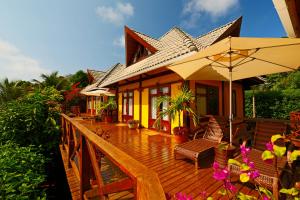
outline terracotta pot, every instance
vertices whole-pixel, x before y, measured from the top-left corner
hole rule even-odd
[[[112,117],[110,116],[106,116],[106,122],[108,123],[112,123]]]
[[[183,143],[187,141],[188,141],[188,139],[189,129],[188,129],[184,127],[175,127],[173,130],[175,142],[178,144]]]
[[[236,152],[236,147],[232,146],[225,149],[221,149],[217,147],[214,148],[215,156],[215,157],[214,161],[218,163],[222,168],[226,166],[227,166],[228,159],[233,158],[234,156],[235,150]]]
[[[131,129],[137,129],[138,128],[138,124],[136,123],[128,123],[128,127]]]

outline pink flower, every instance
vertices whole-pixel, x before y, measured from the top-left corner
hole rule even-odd
[[[225,179],[224,185],[225,189],[226,189],[232,192],[233,193],[237,192],[237,188],[227,179],[226,181]]]
[[[240,147],[241,153],[242,155],[246,155],[249,154],[250,150],[250,148],[246,147],[243,143]]]
[[[219,164],[216,162],[213,163],[213,168],[214,170],[218,170],[219,168]]]
[[[263,196],[263,200],[270,200],[270,198],[264,195]]]
[[[224,180],[228,178],[229,176],[229,171],[226,169],[222,169],[224,170],[219,170],[214,172],[213,174],[213,178],[217,180]]]
[[[181,193],[176,193],[175,196],[176,199],[179,200],[192,200],[192,197],[190,197],[180,192]]]
[[[251,171],[250,174],[250,178],[253,179],[254,179],[260,176],[260,174],[258,170],[253,170],[255,171]]]
[[[250,161],[248,164],[248,166],[252,169],[254,169],[255,168],[254,163],[255,162]]]
[[[266,149],[270,151],[273,151],[273,143],[269,142],[267,143],[266,144]]]

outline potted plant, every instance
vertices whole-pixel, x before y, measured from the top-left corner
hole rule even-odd
[[[185,84],[182,88],[181,92],[176,96],[172,98],[168,96],[162,96],[158,98],[156,102],[158,109],[163,102],[168,102],[169,106],[166,108],[160,111],[156,120],[154,124],[157,128],[160,128],[161,122],[164,116],[170,116],[171,120],[175,120],[176,116],[177,118],[178,116],[179,126],[174,128],[173,131],[176,143],[182,143],[186,141],[187,141],[188,137],[189,129],[185,127],[184,128],[180,118],[181,113],[184,111],[188,112],[192,118],[195,125],[197,124],[197,117],[195,113],[192,109],[190,105],[191,105],[194,99],[194,96],[191,90],[190,91],[186,85]]]
[[[102,116],[102,114],[105,114],[105,121],[109,123],[110,123],[114,120],[112,120],[112,116],[113,110],[117,109],[117,105],[115,100],[114,97],[109,97],[107,101],[105,102],[101,102],[97,108],[97,110],[99,114],[99,116]]]
[[[130,129],[134,129],[138,128],[139,121],[137,120],[128,120],[127,122],[128,126]]]

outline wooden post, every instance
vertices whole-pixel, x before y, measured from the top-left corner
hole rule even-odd
[[[80,135],[80,160],[79,158],[80,162],[79,164],[80,168],[79,175],[80,173],[80,198],[83,200],[84,198],[84,193],[88,190],[90,189],[90,184],[91,170],[90,163],[91,163],[88,151],[85,137],[82,135]]]
[[[139,128],[142,128],[142,123],[141,125],[142,117],[142,75],[140,75],[139,84]]]

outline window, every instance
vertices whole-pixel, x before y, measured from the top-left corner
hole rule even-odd
[[[123,93],[123,109],[122,113],[123,117],[123,121],[127,121],[131,119],[133,119],[133,91],[128,91]]]
[[[219,111],[219,92],[217,87],[202,85],[197,85],[196,88],[196,109],[197,115],[202,116],[200,115],[205,115],[209,114],[214,115],[218,115]]]
[[[151,128],[155,128],[154,125],[154,123],[157,118],[159,112],[162,111],[168,107],[168,102],[164,102],[160,105],[159,109],[156,104],[157,100],[160,96],[170,96],[170,87],[168,86],[163,86],[159,87],[150,89],[149,96],[150,103],[149,112],[149,127]],[[167,132],[171,131],[170,130],[170,122],[169,117],[167,114],[165,117],[164,115],[161,121],[161,130]]]

